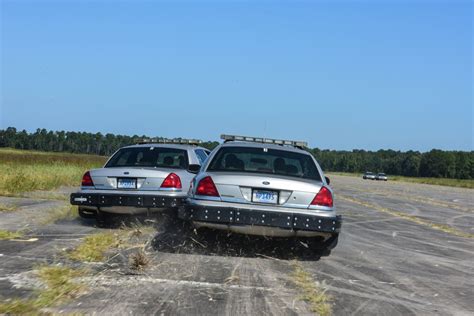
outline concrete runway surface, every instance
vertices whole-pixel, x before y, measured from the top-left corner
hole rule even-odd
[[[64,251],[80,244],[84,236],[101,231],[112,230],[95,228],[93,221],[76,219],[59,221],[44,225],[41,220],[49,210],[67,203],[60,200],[0,197],[0,205],[17,205],[17,211],[0,212],[0,229],[14,230],[25,229],[26,236],[18,240],[0,240],[0,300],[30,297],[39,285],[30,271],[40,264],[53,264],[62,263],[75,266],[86,266],[95,272],[79,280],[87,285],[87,290],[81,297],[50,309],[53,313],[192,315],[303,315],[312,314],[309,304],[301,300],[302,291],[293,282],[295,260],[319,284],[327,289],[326,294],[332,297],[334,315],[429,315],[474,315],[474,202],[472,190],[401,182],[380,182],[342,176],[331,176],[337,209],[344,219],[338,247],[328,256],[306,249],[306,243],[290,240],[275,240],[217,233],[207,230],[195,232],[166,212],[151,217],[157,230],[146,237],[146,251],[151,261],[150,265],[141,273],[133,273],[128,266],[129,248],[110,254],[111,259],[104,263],[86,263],[71,262],[64,258]]]

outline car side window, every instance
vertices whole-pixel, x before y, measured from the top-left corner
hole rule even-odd
[[[207,156],[204,150],[200,149],[196,149],[195,152],[198,159],[201,165],[203,165],[205,161],[207,158]]]

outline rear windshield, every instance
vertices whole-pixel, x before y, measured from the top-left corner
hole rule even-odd
[[[131,147],[129,148],[121,148],[109,161],[105,167],[160,167],[167,168],[186,169],[188,165],[187,151],[179,149],[155,147]]]
[[[321,177],[315,164],[311,156],[303,154],[281,150],[247,147],[222,147],[216,154],[207,169],[209,171],[242,172],[272,174],[310,179],[321,181]]]

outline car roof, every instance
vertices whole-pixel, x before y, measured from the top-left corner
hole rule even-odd
[[[145,144],[138,144],[121,147],[124,148],[135,148],[146,147],[165,148],[180,149],[184,150],[188,150],[201,149],[209,151],[209,150],[205,148],[192,145],[184,144],[168,144],[152,143],[149,143]]]
[[[286,151],[299,153],[306,154],[310,155],[310,153],[302,149],[291,146],[263,143],[252,142],[238,141],[230,141],[219,145],[222,147],[241,147],[262,148],[266,148],[278,150],[282,150]]]

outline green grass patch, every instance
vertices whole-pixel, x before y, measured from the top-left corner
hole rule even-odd
[[[10,212],[14,211],[18,209],[18,206],[14,205],[10,205],[0,204],[0,212]]]
[[[300,299],[307,302],[310,306],[311,311],[319,315],[323,316],[327,316],[332,314],[332,306],[331,302],[332,298],[326,294],[326,291],[320,283],[316,281],[312,278],[311,274],[304,270],[301,264],[297,262],[293,262],[293,266],[294,270],[292,274],[292,278],[297,288],[301,293]]]
[[[474,189],[474,179],[461,179],[439,178],[433,178],[415,177],[393,176],[388,176],[389,181],[395,181],[415,183],[435,185],[455,187]],[[360,177],[362,180],[362,173],[355,173],[333,172],[327,172],[326,175],[330,177],[332,175],[339,175],[343,176]],[[366,181],[372,181],[371,179]]]
[[[82,243],[72,251],[68,253],[68,257],[71,259],[84,262],[98,262],[104,260],[105,254],[107,251],[113,248],[118,248],[122,243],[122,239],[119,233],[107,232],[102,233],[98,233],[85,237]]]
[[[54,306],[79,296],[84,287],[72,280],[85,274],[83,270],[75,270],[68,267],[60,266],[42,266],[36,271],[39,279],[44,285],[43,289],[38,289],[35,294],[36,298],[24,299],[14,299],[0,303],[0,314],[11,314],[16,315],[31,314],[35,315],[42,314],[40,309]]]
[[[100,156],[63,153],[48,153],[33,151],[17,150],[5,148],[0,148],[0,168],[2,171],[0,174],[0,195],[20,195],[21,193],[39,190],[49,190],[57,188],[61,186],[78,186],[84,172],[92,168],[96,168],[102,166],[107,158]]]
[[[151,226],[147,226],[138,224],[135,224],[130,227],[123,226],[119,230],[107,232],[98,233],[86,236],[83,240],[81,244],[71,251],[66,254],[70,259],[83,262],[100,262],[104,260],[108,251],[117,248],[134,248],[145,245],[139,243],[140,239],[156,232],[155,228]]]
[[[4,230],[0,230],[0,240],[8,240],[12,239],[19,238],[23,237],[23,234],[20,232],[15,232]]]

